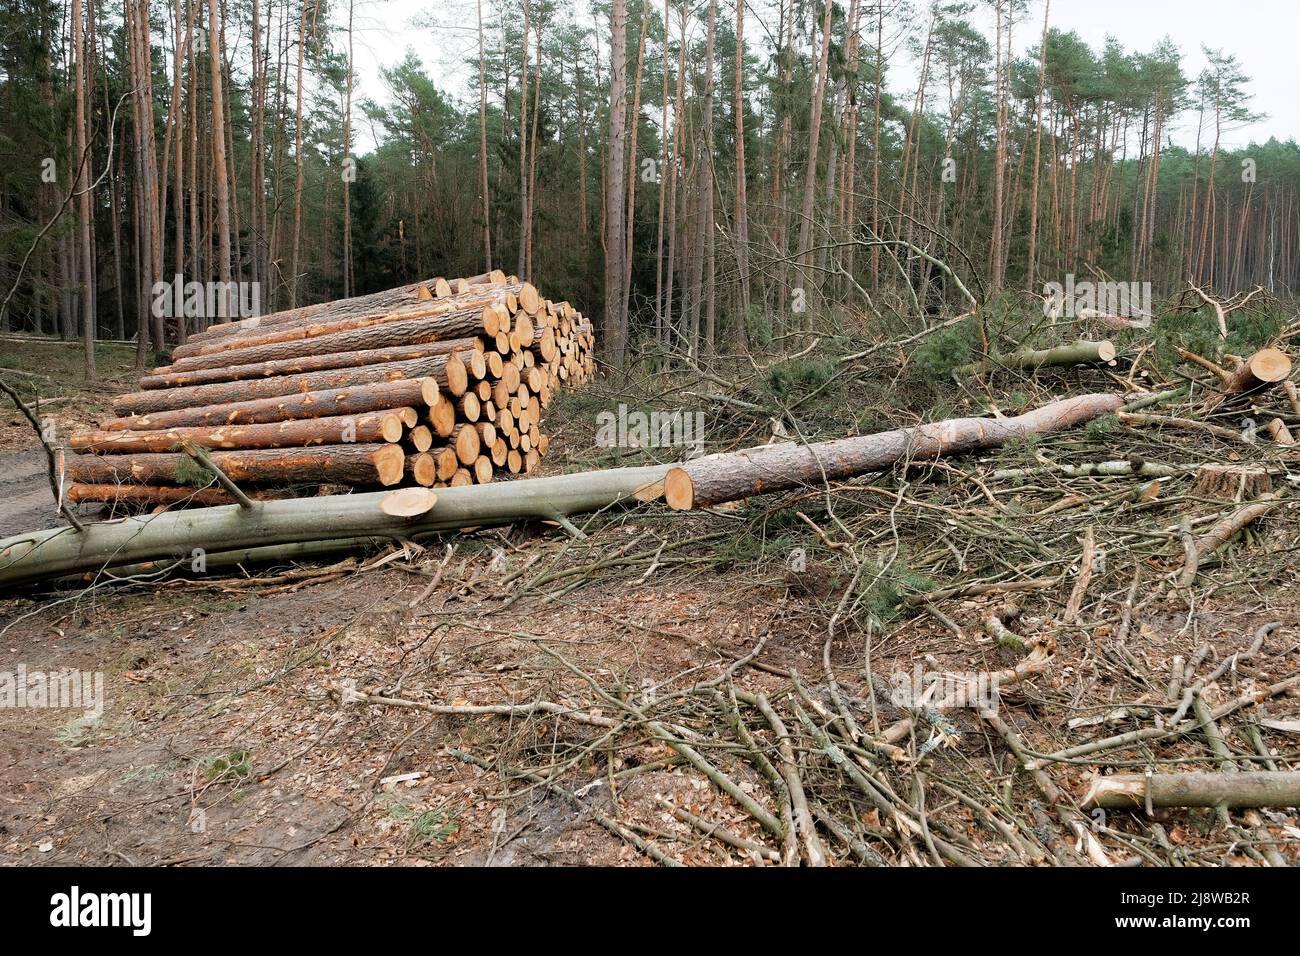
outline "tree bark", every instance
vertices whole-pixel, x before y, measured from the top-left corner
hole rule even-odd
[[[258,449],[303,447],[312,445],[358,443],[366,444],[399,442],[405,430],[401,411],[388,411],[251,425],[185,427],[165,430],[87,431],[72,433],[69,446],[76,452],[100,454],[156,453],[177,451],[184,442],[208,449]]]
[[[221,368],[339,352],[414,345],[440,340],[459,339],[483,332],[485,325],[484,309],[476,308],[427,317],[388,322],[311,337],[233,349],[180,359],[158,370],[161,374]]]
[[[1093,808],[1141,810],[1145,807],[1206,807],[1251,808],[1300,806],[1300,773],[1280,771],[1254,771],[1232,774],[1217,772],[1159,773],[1149,775],[1119,774],[1096,778],[1081,801],[1085,811]]]
[[[93,292],[96,284],[95,265],[91,251],[91,206],[89,190],[89,176],[90,156],[87,146],[88,135],[85,39],[82,0],[73,0],[71,13],[75,67],[75,154],[72,161],[76,164],[75,188],[78,194],[79,230],[79,255],[81,270],[82,296],[81,334],[84,353],[84,374],[88,381],[96,378],[95,348],[95,313]]]
[[[735,193],[735,239],[739,294],[738,299],[739,313],[733,325],[732,344],[740,351],[745,347],[750,298],[749,277],[749,242],[744,113],[745,115],[744,80],[745,46],[744,39],[744,11],[746,0],[735,0],[736,34],[734,108],[736,180]]]
[[[309,448],[265,449],[213,452],[210,456],[214,465],[235,482],[265,482],[322,481],[358,485],[379,484],[389,486],[399,483],[404,475],[404,453],[398,445],[385,443],[328,445]],[[94,484],[129,483],[182,483],[199,468],[187,454],[165,454],[77,455],[67,459],[68,474],[75,481]]]
[[[431,377],[378,383],[215,405],[193,407],[109,420],[101,425],[107,431],[143,430],[241,424],[257,424],[370,412],[410,406],[423,407],[431,405],[438,399],[438,386]]]
[[[998,369],[1033,369],[1048,366],[1060,366],[1112,361],[1117,353],[1112,342],[1104,340],[1099,342],[1079,341],[1071,344],[1042,349],[1027,349],[1005,355],[990,358],[957,368],[957,374],[975,374]]]
[[[483,235],[484,269],[492,270],[491,227],[491,208],[488,171],[486,110],[487,110],[486,66],[484,32],[482,14],[482,0],[477,0],[477,15],[479,59],[479,176],[480,206],[483,218]]]
[[[221,405],[246,401],[398,381],[431,378],[452,396],[463,394],[468,386],[468,373],[463,362],[451,356],[434,356],[430,358],[329,370],[303,375],[290,375],[125,394],[113,400],[113,411],[128,421],[122,427],[133,428],[129,417],[184,410],[200,405]]]
[[[465,337],[397,347],[335,352],[217,368],[175,372],[162,370],[140,379],[139,387],[146,391],[300,374],[329,370],[408,361],[459,352],[469,353],[482,343],[477,338]]]
[[[532,287],[526,285],[490,289],[471,287],[471,294],[433,302],[417,300],[392,308],[366,309],[348,306],[337,309],[313,311],[309,317],[265,322],[236,329],[237,335],[227,334],[212,339],[195,336],[190,343],[173,351],[173,359],[177,361],[261,345],[304,339],[382,324],[425,317],[433,317],[477,310],[504,303],[508,307],[516,292],[522,294]]]
[[[212,115],[211,120],[212,165],[214,177],[213,188],[216,195],[218,242],[218,258],[217,269],[220,283],[227,284],[231,282],[231,234],[230,197],[226,148],[225,111],[223,98],[222,59],[222,34],[218,23],[217,0],[208,0],[209,14],[209,29],[208,46],[210,70]],[[231,304],[228,299],[219,308],[218,315],[224,317],[232,314]]]
[[[304,186],[303,140],[303,82],[305,47],[307,38],[306,27],[308,0],[302,0],[298,36],[295,129],[295,164],[296,174],[294,194],[294,214],[291,259],[290,292],[290,308],[298,306],[299,290],[299,277],[302,201]]]
[[[665,482],[665,497],[673,510],[704,508],[757,494],[784,491],[797,487],[853,477],[890,467],[902,460],[924,459],[995,448],[1014,438],[1063,430],[1116,410],[1124,403],[1119,396],[1091,394],[1057,401],[1016,417],[996,419],[974,418],[956,419],[881,433],[822,442],[809,445],[782,444],[749,451],[710,456],[670,469]]]
[[[609,114],[610,118],[607,163],[605,225],[606,232],[605,265],[605,335],[610,365],[620,369],[623,365],[627,336],[627,316],[622,309],[623,297],[622,290],[626,186],[625,177],[627,101],[626,76],[627,13],[625,0],[613,0],[611,8],[611,56]]]
[[[87,525],[84,533],[70,534],[63,528],[32,532],[0,540],[0,589],[6,593],[24,585],[65,575],[169,557],[180,547],[214,552],[370,535],[406,537],[473,526],[505,524],[524,519],[554,520],[555,516],[602,510],[618,503],[657,498],[667,466],[650,466],[440,490],[433,510],[413,519],[385,515],[379,508],[387,492],[265,502],[252,509],[230,506],[136,517]]]
[[[821,28],[821,49],[809,120],[809,140],[799,234],[799,260],[801,268],[806,270],[813,258],[810,247],[814,215],[817,174],[817,164],[822,112],[827,80],[833,0],[825,0],[823,21]],[[802,281],[808,281],[806,272]]]

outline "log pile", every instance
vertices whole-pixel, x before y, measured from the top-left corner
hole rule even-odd
[[[547,300],[530,284],[496,271],[466,279],[435,279],[375,294],[214,325],[174,349],[171,363],[141,378],[138,391],[117,397],[112,406],[117,417],[72,435],[66,463],[69,502],[127,502],[142,505],[232,503],[193,449],[210,451],[203,458],[255,498],[302,496],[317,487],[463,486],[536,471],[550,441],[541,429],[542,412],[559,387],[580,385],[594,374],[592,323],[568,303]]]

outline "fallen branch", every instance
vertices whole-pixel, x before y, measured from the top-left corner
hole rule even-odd
[[[1144,775],[1124,774],[1096,778],[1082,800],[1083,808],[1136,809],[1147,807],[1210,807],[1247,808],[1300,806],[1300,772],[1253,771],[1245,773],[1194,772]]]

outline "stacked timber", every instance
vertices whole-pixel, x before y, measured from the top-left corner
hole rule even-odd
[[[547,300],[530,284],[496,271],[466,279],[438,278],[385,292],[210,326],[173,350],[171,363],[142,377],[138,391],[120,396],[112,403],[116,417],[70,437],[67,500],[168,504],[226,504],[232,499],[212,481],[214,467],[254,498],[309,494],[318,485],[365,487],[466,485],[536,470],[550,443],[540,419],[557,388],[580,385],[595,373],[593,325],[568,303]]]

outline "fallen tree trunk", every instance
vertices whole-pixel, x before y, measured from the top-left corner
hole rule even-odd
[[[1091,394],[1057,401],[1010,419],[967,418],[948,420],[905,429],[803,445],[785,444],[698,459],[668,471],[664,491],[669,506],[677,510],[707,507],[757,494],[781,491],[826,480],[838,480],[880,470],[907,459],[925,459],[998,447],[1010,439],[1062,430],[1113,412],[1123,404],[1122,397],[1104,394]]]
[[[1251,808],[1300,806],[1300,772],[1253,771],[1233,774],[1210,772],[1140,774],[1122,774],[1100,777],[1093,782],[1082,802],[1085,810],[1097,807],[1109,809],[1141,809],[1147,807],[1206,807]]]
[[[166,452],[178,450],[184,441],[209,449],[261,449],[302,447],[314,445],[357,443],[388,443],[400,441],[405,430],[403,410],[387,410],[377,412],[260,424],[186,427],[161,430],[104,430],[73,433],[69,441],[70,447],[77,452],[103,454]]]
[[[1113,361],[1117,350],[1109,340],[1097,342],[1082,341],[1044,349],[1027,349],[986,359],[960,367],[956,371],[962,374],[976,374],[1001,368],[1012,369],[1033,369],[1049,366],[1062,366]]]
[[[468,372],[463,362],[449,355],[439,355],[424,359],[337,369],[303,375],[294,375],[131,393],[114,398],[112,410],[122,418],[187,409],[197,406],[214,405],[402,380],[432,378],[452,395],[463,394],[468,386]]]
[[[439,394],[437,383],[429,377],[302,393],[226,404],[217,404],[109,420],[101,426],[107,431],[146,430],[240,424],[254,424],[372,412],[408,406],[426,407],[436,403]]]
[[[1219,391],[1207,401],[1207,408],[1212,409],[1229,400],[1258,393],[1288,378],[1292,367],[1290,358],[1280,349],[1270,347],[1260,349],[1243,362],[1236,370],[1223,379]]]
[[[312,448],[260,449],[211,453],[211,462],[234,482],[299,481],[323,481],[357,485],[393,485],[402,481],[405,453],[395,444],[320,445]],[[99,456],[95,455],[69,456],[66,470],[73,480],[87,484],[154,483],[183,484],[201,470],[186,454],[143,453]]]
[[[508,523],[523,519],[546,519],[604,509],[619,502],[652,499],[660,495],[667,466],[610,470],[439,490],[437,504],[426,514],[410,519],[385,515],[379,507],[387,492],[378,492],[259,503],[254,509],[226,506],[165,513],[86,525],[82,533],[68,527],[37,531],[0,540],[0,592],[43,580],[168,557],[179,547],[204,549],[210,553],[299,542],[367,536],[394,537]]]

